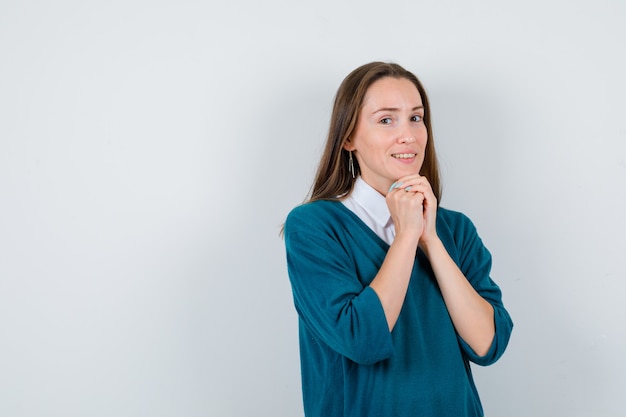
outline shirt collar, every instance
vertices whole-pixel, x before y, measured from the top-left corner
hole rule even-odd
[[[388,226],[391,221],[390,213],[386,201],[385,197],[368,184],[359,176],[355,181],[351,196],[357,204],[358,204],[370,215],[373,220],[383,228]]]

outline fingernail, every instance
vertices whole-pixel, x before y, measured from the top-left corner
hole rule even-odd
[[[408,186],[403,189],[406,191],[410,191],[410,190],[412,187],[413,186]]]
[[[397,188],[398,188],[404,183],[402,182],[394,182],[391,186],[388,192],[389,192],[394,189]]]

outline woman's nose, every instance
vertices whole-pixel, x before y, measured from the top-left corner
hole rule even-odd
[[[401,136],[399,139],[399,143],[404,143],[402,144],[411,143],[415,141],[415,139],[411,136]]]

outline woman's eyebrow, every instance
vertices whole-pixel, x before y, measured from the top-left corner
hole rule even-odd
[[[391,107],[384,107],[374,111],[372,114],[375,114],[381,112],[397,112],[401,110],[399,108]],[[419,110],[424,108],[423,104],[419,106],[413,107],[414,108],[410,110],[413,111]]]

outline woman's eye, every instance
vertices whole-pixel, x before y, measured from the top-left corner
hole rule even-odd
[[[412,116],[411,120],[415,122],[419,122],[422,121],[422,116],[418,115],[413,115],[415,116]]]
[[[380,120],[381,125],[382,124],[391,124],[392,120],[391,118],[387,117]]]

